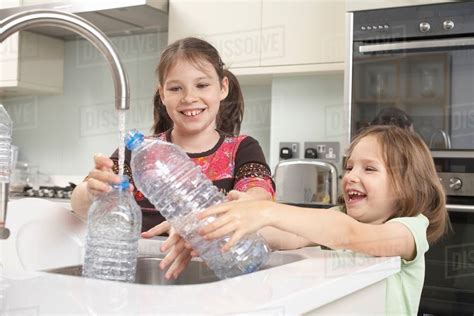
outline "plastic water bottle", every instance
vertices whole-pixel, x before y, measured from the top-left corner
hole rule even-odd
[[[141,210],[128,190],[129,186],[129,179],[124,175],[121,183],[113,186],[112,190],[93,202],[88,212],[88,217],[85,258],[83,269],[83,275],[87,277],[102,279],[130,282],[134,282],[135,278],[138,252],[138,241],[140,236],[142,221],[142,215]]]
[[[0,183],[10,183],[11,163],[11,144],[12,128],[13,124],[8,113],[2,104],[0,104]]]
[[[243,238],[227,252],[223,253],[221,249],[230,236],[212,240],[204,240],[198,233],[198,229],[214,221],[217,217],[211,216],[200,222],[197,218],[197,214],[206,208],[224,201],[224,196],[201,171],[200,167],[194,164],[184,151],[172,143],[164,142],[157,139],[144,139],[144,135],[133,129],[125,136],[126,147],[132,151],[131,167],[135,185],[154,205],[182,237],[186,240],[199,252],[200,256],[218,277],[222,279],[256,271],[269,258],[270,250],[264,239],[259,234],[253,234]]]
[[[6,220],[8,201],[9,188],[11,168],[11,148],[12,122],[6,110],[0,102],[0,240],[8,238],[10,234],[9,230],[3,226]]]

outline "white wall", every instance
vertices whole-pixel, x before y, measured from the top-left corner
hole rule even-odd
[[[245,104],[244,118],[241,129],[241,134],[249,135],[258,140],[261,146],[268,163],[270,155],[270,141],[271,119],[271,85],[259,85],[255,86],[243,85],[242,90],[244,96]]]
[[[305,141],[335,141],[342,142],[343,138],[343,74],[275,77],[272,82],[271,132],[270,143],[270,166],[273,171],[278,161],[279,142],[300,142],[300,158],[303,158],[303,146]]]

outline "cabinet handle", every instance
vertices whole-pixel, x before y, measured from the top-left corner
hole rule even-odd
[[[376,44],[364,45],[359,47],[359,52],[362,53],[387,52],[394,51],[421,50],[433,49],[442,48],[466,48],[474,46],[474,38],[456,38],[458,39],[435,40],[417,41],[397,42],[382,44]]]

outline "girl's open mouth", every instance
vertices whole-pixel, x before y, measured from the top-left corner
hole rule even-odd
[[[349,202],[354,202],[359,201],[367,197],[367,195],[361,192],[354,190],[349,190],[347,193],[349,200]]]
[[[204,111],[206,110],[204,109],[193,109],[195,110],[190,110],[180,111],[180,113],[188,117],[192,117],[196,116],[200,114]]]

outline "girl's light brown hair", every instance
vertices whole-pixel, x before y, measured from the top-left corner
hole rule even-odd
[[[231,135],[238,135],[243,117],[244,107],[244,103],[241,89],[236,77],[228,70],[224,68],[224,64],[221,59],[217,50],[209,43],[201,39],[190,37],[186,37],[171,44],[162,52],[159,64],[156,70],[160,85],[164,83],[169,70],[179,61],[186,61],[196,66],[197,68],[202,67],[204,61],[211,64],[216,72],[221,83],[225,76],[228,78],[229,86],[228,96],[221,102],[216,121],[217,129]],[[154,97],[154,123],[152,129],[154,134],[159,134],[173,127],[173,123],[167,112],[165,107],[161,100],[158,88]]]
[[[429,149],[419,135],[406,129],[395,126],[385,126],[380,125],[369,127],[361,131],[352,141],[347,154],[349,158],[354,148],[363,138],[371,136],[376,138],[381,147],[385,164],[393,187],[398,198],[395,213],[391,218],[398,217],[409,217],[416,216],[421,213],[427,217],[429,221],[427,232],[427,238],[430,244],[434,242],[447,232],[449,225],[449,219],[446,207],[446,197],[435,168]]]

